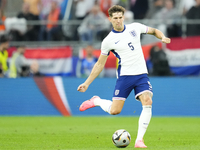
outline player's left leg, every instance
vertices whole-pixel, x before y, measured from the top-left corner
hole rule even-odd
[[[148,147],[144,144],[143,139],[145,133],[150,122],[152,114],[152,100],[153,92],[152,87],[149,81],[147,74],[143,74],[142,76],[141,74],[139,80],[137,80],[135,88],[134,87],[135,93],[135,98],[142,103],[142,111],[139,119],[138,126],[138,132],[137,137],[135,143],[135,147],[141,148],[145,148]]]
[[[137,137],[135,143],[135,147],[144,148],[148,147],[144,144],[143,139],[145,133],[150,122],[152,114],[152,93],[148,92],[145,92],[139,96],[139,100],[141,101],[143,109],[142,110],[139,120],[138,132]]]

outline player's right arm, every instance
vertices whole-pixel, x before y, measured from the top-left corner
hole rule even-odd
[[[100,74],[104,67],[108,57],[107,55],[103,55],[101,54],[98,60],[95,64],[89,76],[86,80],[85,82],[80,85],[79,86],[77,90],[81,92],[85,92],[89,86],[98,75]]]

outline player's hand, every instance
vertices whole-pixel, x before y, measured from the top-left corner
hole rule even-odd
[[[167,44],[171,42],[171,39],[166,37],[163,37],[162,40],[162,42]]]
[[[88,88],[88,85],[87,85],[83,83],[84,84],[79,85],[79,88],[78,86],[77,91],[81,92],[85,92]]]

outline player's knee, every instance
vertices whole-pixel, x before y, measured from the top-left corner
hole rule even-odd
[[[139,96],[140,102],[141,100],[142,105],[152,105],[152,94],[148,92],[147,92],[143,93],[143,94]]]
[[[153,103],[151,98],[149,97],[147,97],[143,99],[142,102],[143,105],[152,105],[152,103]]]
[[[112,115],[116,115],[120,113],[121,111],[122,110],[112,109],[114,110],[110,110],[110,114]]]

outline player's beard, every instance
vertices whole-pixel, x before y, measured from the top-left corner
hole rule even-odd
[[[122,24],[117,24],[116,27],[117,31],[122,31],[123,29],[123,28]]]

